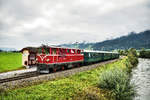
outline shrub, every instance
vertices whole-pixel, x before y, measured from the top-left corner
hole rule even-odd
[[[126,50],[118,50],[119,55],[127,56],[128,52],[127,48]]]
[[[138,62],[138,58],[134,56],[132,55],[134,54],[128,54],[128,58],[130,63],[131,63],[132,67],[133,67],[137,66]]]
[[[132,100],[132,98],[135,94],[136,93],[134,89],[134,84],[130,84],[129,76],[128,76],[127,72],[124,71],[120,69],[109,69],[111,70],[106,70],[106,71],[101,73],[98,86],[100,88],[112,91],[112,94],[116,100]]]
[[[134,57],[138,57],[136,50],[137,49],[131,48],[130,48],[128,52],[128,54],[132,54]]]
[[[128,56],[129,61],[131,64],[132,65],[131,68],[137,66],[138,62],[138,60],[136,50],[132,49],[134,50],[131,49],[128,54],[127,56]]]
[[[129,51],[127,55],[128,59],[130,63],[130,66],[127,66],[128,71],[131,72],[133,67],[137,66],[138,62],[138,56],[136,50],[137,49],[132,48],[130,49],[129,50]]]
[[[144,58],[150,58],[150,51],[143,49],[140,51],[139,57]]]

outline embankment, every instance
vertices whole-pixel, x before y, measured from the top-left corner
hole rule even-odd
[[[33,100],[31,99],[38,100],[80,100],[86,100],[84,99],[91,100],[114,100],[116,99],[115,95],[116,97],[115,91],[113,91],[110,89],[106,89],[99,87],[100,83],[100,79],[102,78],[102,73],[103,73],[109,70],[115,69],[119,69],[127,72],[130,67],[131,67],[131,63],[128,57],[124,57],[123,59],[118,60],[118,61],[103,65],[100,66],[91,70],[77,73],[74,75],[66,77],[67,78],[56,79],[52,81],[47,81],[40,84],[33,84],[30,86],[15,89],[6,91],[0,90],[1,92],[0,98],[2,98],[8,100]],[[129,78],[129,76],[126,77]]]

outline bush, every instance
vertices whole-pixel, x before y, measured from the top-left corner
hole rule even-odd
[[[126,50],[118,50],[119,55],[127,56],[128,52],[127,48]]]
[[[138,58],[137,54],[136,49],[131,48],[129,51],[128,55],[127,55],[130,63],[131,63],[132,66],[129,67],[132,67],[128,70],[130,70],[134,67],[137,66],[138,62]]]
[[[124,71],[120,69],[109,69],[111,70],[106,70],[106,71],[101,73],[98,86],[100,88],[112,91],[112,94],[116,100],[132,100],[132,98],[135,94],[136,93],[134,89],[134,84],[130,84],[130,80],[128,75],[127,72]]]
[[[138,56],[136,50],[137,49],[132,48],[130,49],[129,50],[127,56],[128,58],[128,62],[131,64],[127,66],[127,71],[130,73],[131,72],[133,67],[137,66],[138,62]]]
[[[139,57],[144,58],[150,58],[150,51],[145,51],[147,50],[143,49],[140,51]]]
[[[135,57],[138,57],[136,49],[132,48],[130,48],[127,55],[130,54],[131,54]]]
[[[130,63],[131,63],[132,66],[130,67],[134,67],[137,66],[138,62],[138,58],[136,57],[132,54],[128,54],[128,58]]]

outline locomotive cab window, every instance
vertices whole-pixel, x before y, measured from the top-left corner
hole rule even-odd
[[[42,49],[40,47],[38,50],[39,55],[40,54],[42,53]]]
[[[77,54],[77,50],[75,50],[75,54]]]
[[[65,53],[64,50],[65,49],[59,49],[59,55],[63,55]]]
[[[66,50],[64,49],[62,49],[63,54],[66,54]]]
[[[71,50],[67,49],[67,53],[70,53],[70,51]]]
[[[75,50],[71,49],[71,53],[74,54],[75,52]]]
[[[52,54],[56,54],[57,51],[56,48],[53,48],[52,50]]]
[[[62,55],[62,49],[58,49],[58,54],[61,55]]]
[[[80,50],[77,50],[77,53],[80,54]]]
[[[49,48],[45,48],[45,50],[44,48],[45,54],[49,54]]]
[[[42,48],[40,52],[42,51],[43,54],[49,54],[49,48]]]

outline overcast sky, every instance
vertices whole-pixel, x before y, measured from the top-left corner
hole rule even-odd
[[[8,47],[20,49],[26,46],[38,46],[44,43],[53,44],[57,44],[86,41],[91,42],[103,41],[107,39],[114,38],[125,35],[132,31],[138,32],[143,31],[150,28],[150,0],[0,0],[0,47]]]

